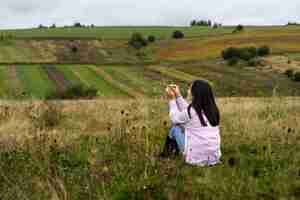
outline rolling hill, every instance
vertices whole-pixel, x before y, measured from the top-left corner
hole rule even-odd
[[[0,41],[0,92],[1,98],[27,98],[42,99],[56,91],[62,92],[75,85],[80,85],[96,88],[100,97],[120,98],[141,97],[161,97],[166,84],[175,82],[186,88],[188,83],[194,79],[204,79],[210,81],[214,86],[217,96],[269,96],[273,95],[288,96],[299,95],[300,83],[293,82],[283,74],[289,67],[297,69],[300,64],[298,63],[300,48],[300,30],[299,26],[288,26],[284,27],[246,27],[244,32],[232,33],[233,27],[226,27],[217,29],[193,27],[120,27],[33,29],[19,30],[0,30],[0,35],[8,36]],[[228,47],[262,46],[267,44],[272,50],[272,55],[265,59],[265,67],[249,67],[246,63],[241,66],[228,66],[220,57],[222,50]],[[139,32],[146,36],[153,35],[159,39],[140,51],[128,47],[127,41],[133,32]],[[173,30],[180,30],[184,32],[185,38],[180,40],[170,39]],[[281,55],[286,61],[279,63],[275,59]]]

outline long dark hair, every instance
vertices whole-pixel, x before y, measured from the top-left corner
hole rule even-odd
[[[203,117],[203,112],[211,125],[214,127],[219,125],[220,121],[220,115],[219,110],[216,104],[213,92],[211,87],[209,83],[205,81],[201,80],[197,80],[192,83],[191,91],[192,97],[192,103],[190,104],[188,108],[188,112],[191,119],[191,108],[192,106],[195,110],[199,118],[202,125],[203,126],[208,126]]]

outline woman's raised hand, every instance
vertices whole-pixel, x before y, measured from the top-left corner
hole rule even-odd
[[[169,86],[166,88],[166,93],[169,100],[172,100],[176,98],[176,94],[174,90]]]
[[[176,97],[181,96],[181,94],[180,89],[178,85],[173,84],[169,86],[174,93],[175,93]]]

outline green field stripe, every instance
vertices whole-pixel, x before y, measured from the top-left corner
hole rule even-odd
[[[149,70],[145,67],[141,66],[120,66],[116,67],[112,66],[104,66],[106,67],[101,67],[103,70],[115,79],[131,88],[133,88],[140,93],[141,93],[149,97],[161,97],[165,92],[165,88],[168,84],[175,83],[176,79],[164,76],[163,76],[159,73]]]
[[[8,96],[9,92],[9,88],[8,71],[8,66],[0,66],[0,98],[4,98]]]
[[[217,35],[230,33],[233,31],[234,27],[226,27],[215,29],[208,27],[96,27],[94,28],[66,28],[44,29],[37,29],[9,30],[4,30],[0,31],[0,33],[8,33],[13,35],[18,38],[92,38],[115,39],[126,39],[130,38],[133,33],[138,32],[146,36],[153,35],[158,38],[163,39],[167,39],[171,38],[173,31],[178,30],[184,32],[185,37],[193,37]]]
[[[116,87],[128,94],[130,96],[136,98],[140,98],[145,96],[141,93],[132,88],[127,86],[127,85],[122,83],[119,81],[115,79],[107,73],[101,67],[91,66],[89,67],[91,68],[100,76],[115,87]]]
[[[99,90],[100,96],[108,97],[111,96],[116,96],[121,97],[128,96],[128,94],[118,88],[114,86],[110,83],[106,81],[103,77],[99,76],[96,72],[89,67],[89,65],[81,65],[83,66],[78,66],[72,67],[72,71],[73,71],[75,75],[77,75],[82,82],[91,87],[93,87]]]
[[[49,80],[46,73],[42,68],[41,66],[34,65],[32,66],[17,66],[17,74],[23,85],[27,96],[29,96],[33,98],[42,99],[53,93],[55,91],[55,87],[54,83]]]
[[[20,79],[18,78],[17,73],[17,67],[14,65],[10,65],[9,67],[8,65],[7,71],[8,75],[8,79],[11,91],[10,89],[10,91],[9,96],[15,98],[19,98],[23,95],[24,89]]]
[[[57,70],[61,71],[64,75],[65,79],[71,82],[73,86],[74,85],[87,85],[81,81],[83,80],[80,80],[80,77],[76,75],[72,69],[72,68],[79,67],[81,66],[78,65],[57,65],[55,66]]]
[[[192,75],[175,69],[170,67],[156,66],[148,66],[147,68],[154,71],[161,73],[163,75],[167,76],[183,81],[188,82],[192,82],[194,80],[199,80],[197,79],[205,80],[210,83],[211,86],[215,85],[213,83],[213,82],[201,77]]]

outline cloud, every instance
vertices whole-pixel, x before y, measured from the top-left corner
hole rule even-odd
[[[154,0],[150,1],[142,0],[55,0],[48,1],[34,0],[3,0],[0,10],[0,18],[6,20],[0,20],[0,28],[12,28],[35,27],[39,24],[49,25],[53,23],[60,25],[72,24],[76,21],[88,24],[94,23],[98,25],[188,25],[189,21],[195,18],[199,19],[208,18],[226,24],[251,24],[255,25],[272,24],[284,24],[290,21],[300,21],[300,16],[297,14],[300,9],[300,1],[296,0],[285,0],[284,3],[280,0],[251,0],[246,1],[234,0],[219,1],[221,0],[209,0],[204,3],[200,1],[190,0]]]

